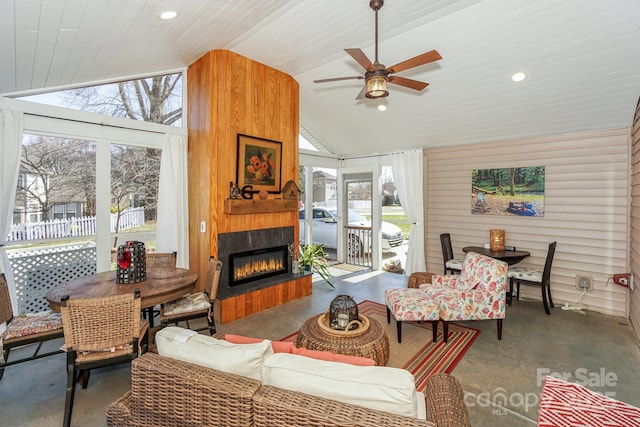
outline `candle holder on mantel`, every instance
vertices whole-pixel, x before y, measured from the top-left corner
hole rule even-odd
[[[120,245],[117,250],[117,266],[116,283],[125,284],[137,283],[146,280],[146,257],[145,246],[143,242],[135,241],[127,241],[124,245]]]
[[[500,252],[505,250],[505,231],[502,229],[490,229],[490,251],[496,251]]]

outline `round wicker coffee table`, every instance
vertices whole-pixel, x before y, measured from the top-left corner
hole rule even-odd
[[[296,343],[297,347],[312,350],[330,351],[335,353],[354,356],[367,357],[373,359],[378,366],[385,366],[389,357],[389,344],[388,337],[381,324],[373,319],[369,318],[369,327],[367,331],[360,335],[356,336],[341,336],[328,333],[319,325],[318,318],[325,315],[324,313],[312,316],[304,322],[297,336]]]

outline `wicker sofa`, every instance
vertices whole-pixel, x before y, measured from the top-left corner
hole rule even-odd
[[[271,386],[262,386],[259,381],[147,352],[132,363],[132,388],[109,406],[106,415],[108,426],[268,426],[440,426],[450,427],[470,426],[467,411],[463,401],[463,392],[455,377],[445,374],[437,374],[431,378],[425,392],[427,403],[427,421],[392,414],[290,391]]]

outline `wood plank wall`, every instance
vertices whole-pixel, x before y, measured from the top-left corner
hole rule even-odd
[[[625,129],[498,142],[483,144],[425,149],[425,174],[427,235],[425,244],[427,249],[426,260],[429,271],[442,273],[443,263],[439,235],[444,232],[451,233],[455,257],[463,257],[463,246],[488,244],[489,228],[501,228],[506,230],[506,244],[530,251],[532,255],[520,264],[542,269],[550,241],[558,241],[552,270],[551,285],[553,299],[557,307],[565,302],[607,314],[627,317],[628,290],[607,281],[613,274],[627,271],[629,145],[629,130]],[[481,215],[471,214],[471,169],[519,167],[525,166],[545,166],[545,217],[528,217]],[[575,288],[576,275],[593,276],[594,290],[583,294]],[[530,298],[541,299],[539,288],[522,287],[521,295]]]
[[[634,290],[630,291],[630,319],[637,337],[640,341],[640,291],[638,288],[640,285],[640,98],[639,100],[636,109],[631,131],[632,156],[631,177],[631,186],[630,253],[630,270],[635,279]]]
[[[201,277],[206,276],[206,266],[209,256],[218,256],[218,234],[240,231],[287,226],[294,226],[296,242],[298,238],[298,212],[257,213],[248,215],[228,215],[224,213],[224,202],[229,196],[229,183],[236,180],[237,133],[239,133],[282,142],[281,182],[283,186],[289,179],[297,182],[298,170],[299,85],[291,76],[227,50],[216,50],[207,53],[188,68],[188,105],[189,151],[188,155],[190,260],[191,268],[197,270]],[[201,220],[207,222],[206,233],[200,233]],[[281,195],[270,195],[270,198],[281,197]]]

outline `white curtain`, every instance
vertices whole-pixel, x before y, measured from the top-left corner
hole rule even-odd
[[[418,271],[426,271],[424,243],[425,229],[423,222],[424,214],[423,191],[423,150],[414,150],[401,153],[391,154],[392,171],[401,204],[404,211],[411,224],[405,271],[406,276]]]
[[[4,272],[8,285],[14,314],[18,314],[18,309],[15,285],[4,246],[12,223],[15,198],[18,176],[20,165],[21,144],[24,118],[22,112],[1,109],[0,114],[0,156],[2,167],[0,174],[0,216],[0,271]]]
[[[158,196],[157,225],[156,252],[177,252],[177,258],[176,263],[177,267],[188,268],[189,264],[189,247],[187,176],[187,144],[186,135],[166,134],[161,160]]]

